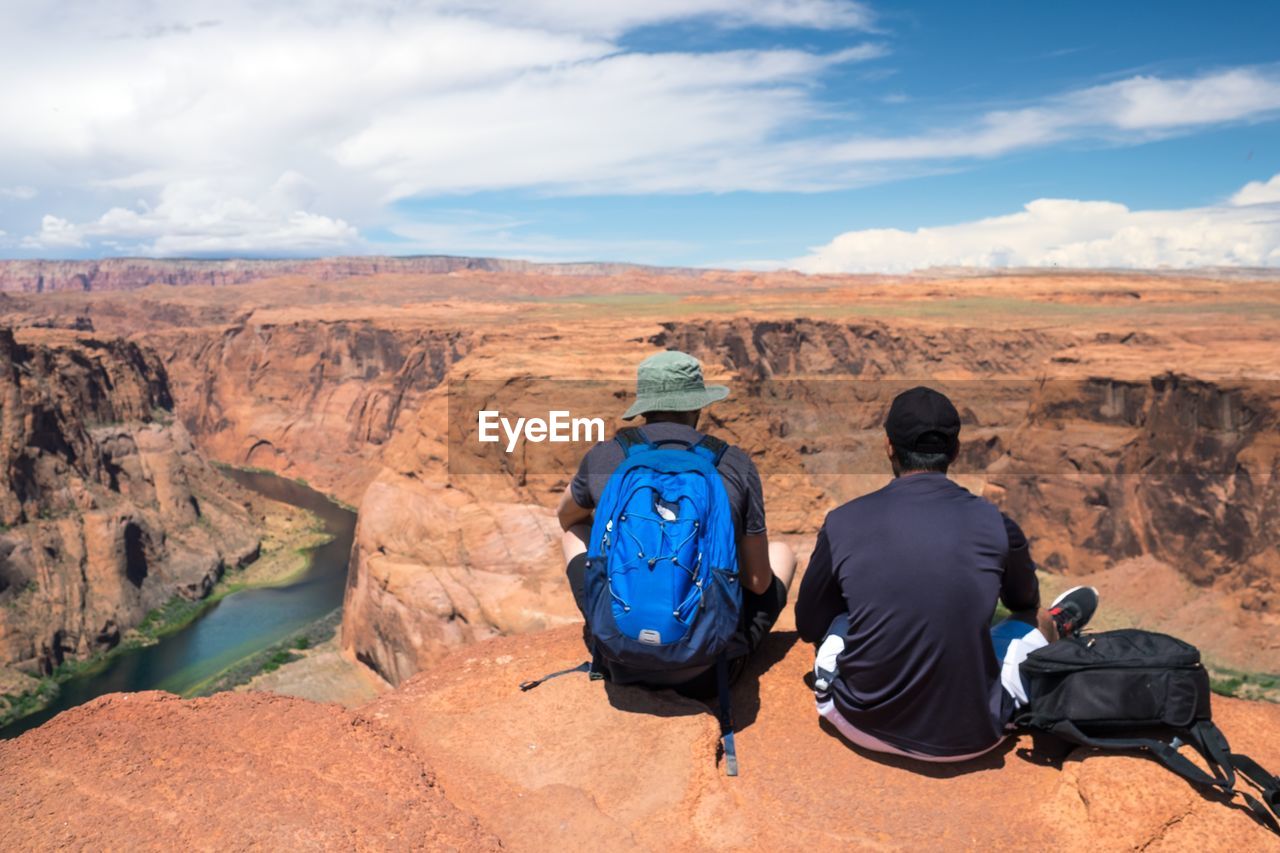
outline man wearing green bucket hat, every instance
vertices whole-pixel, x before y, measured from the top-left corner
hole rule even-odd
[[[646,358],[638,365],[635,402],[622,414],[623,420],[644,419],[642,430],[622,430],[616,439],[599,443],[587,453],[561,499],[557,515],[564,532],[562,543],[569,580],[576,602],[585,615],[590,610],[586,598],[587,553],[593,515],[614,472],[628,458],[627,443],[639,439],[654,447],[682,446],[692,448],[701,443],[721,449],[715,457],[715,470],[723,484],[736,540],[738,578],[742,588],[742,606],[734,648],[741,653],[727,662],[731,680],[744,670],[747,655],[757,649],[783,610],[796,565],[795,555],[786,544],[768,541],[761,481],[754,464],[746,453],[706,435],[697,429],[701,409],[730,395],[727,386],[705,384],[701,364],[692,355],[668,350]],[[615,681],[670,687],[691,696],[706,698],[714,695],[717,686],[715,667],[689,676],[689,672],[673,672],[670,679],[656,678],[651,671],[641,676],[621,671],[615,664],[607,674]],[[672,508],[655,505],[656,514],[667,518]]]

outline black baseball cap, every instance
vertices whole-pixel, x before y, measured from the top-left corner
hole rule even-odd
[[[953,453],[957,447],[961,423],[957,410],[946,396],[925,386],[918,386],[898,394],[893,400],[884,424],[886,432],[892,445],[903,450],[925,453]]]

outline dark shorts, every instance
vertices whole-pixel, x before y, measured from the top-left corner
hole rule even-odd
[[[745,647],[747,653],[729,660],[729,673],[731,681],[736,681],[745,670],[749,656],[759,648],[785,607],[787,599],[787,588],[775,575],[769,588],[763,594],[756,594],[744,588],[739,634],[740,648]],[[687,680],[677,683],[652,686],[675,690],[681,694],[700,699],[714,697],[717,691],[714,667]],[[578,609],[585,615],[585,579],[587,558],[585,552],[570,560],[566,572]]]

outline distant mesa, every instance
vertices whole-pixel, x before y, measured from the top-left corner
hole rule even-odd
[[[215,286],[238,285],[281,276],[298,276],[321,282],[373,275],[438,275],[466,271],[574,276],[611,276],[640,270],[655,275],[701,275],[705,270],[676,267],[648,267],[636,264],[597,262],[545,263],[506,259],[429,255],[400,257],[374,256],[297,259],[160,259],[128,258],[93,260],[0,260],[0,291],[34,293],[66,291],[119,291],[139,289],[152,285],[183,286],[200,285]]]

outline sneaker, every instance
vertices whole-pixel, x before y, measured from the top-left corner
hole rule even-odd
[[[1052,602],[1048,611],[1058,630],[1059,638],[1078,637],[1095,613],[1099,602],[1099,596],[1096,588],[1085,586],[1077,586],[1063,593]]]

